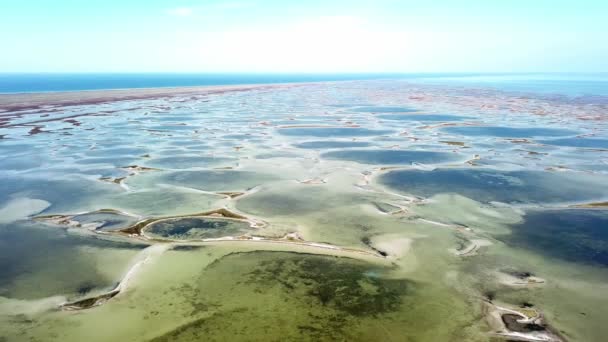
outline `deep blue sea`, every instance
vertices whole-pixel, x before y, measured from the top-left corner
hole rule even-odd
[[[113,89],[172,87],[193,86],[282,83],[354,80],[400,79],[427,84],[469,88],[492,88],[500,90],[522,93],[555,94],[570,96],[601,95],[608,96],[608,73],[582,74],[490,74],[468,73],[420,73],[398,74],[218,74],[186,73],[0,73],[0,93],[46,92]]]

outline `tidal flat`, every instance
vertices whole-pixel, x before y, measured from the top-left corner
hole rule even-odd
[[[512,93],[495,89],[467,89],[390,80],[296,84],[0,95],[0,341],[339,341],[604,341],[608,331],[608,267],[608,101],[601,96],[575,97]]]

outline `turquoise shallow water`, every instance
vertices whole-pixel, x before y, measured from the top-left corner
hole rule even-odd
[[[503,330],[486,324],[493,299],[500,306],[527,313],[537,310],[571,341],[603,341],[606,334],[608,268],[605,202],[608,198],[607,103],[601,96],[583,98],[527,96],[485,88],[481,90],[413,83],[411,79],[346,82],[255,88],[218,94],[200,94],[8,110],[0,115],[0,341],[108,341],[288,340],[489,341],[489,331]],[[74,303],[89,303],[92,297],[108,300],[73,313]],[[527,284],[529,274],[545,281]],[[115,297],[98,297],[116,289]]]

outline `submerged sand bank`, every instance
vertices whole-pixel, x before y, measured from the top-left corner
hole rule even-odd
[[[201,92],[183,93],[184,89],[126,89],[116,102],[88,105],[72,93],[50,95],[71,97],[76,105],[51,105],[0,114],[2,130],[5,212],[18,222],[0,232],[7,242],[3,250],[15,272],[5,272],[7,301],[0,292],[0,338],[77,341],[95,331],[93,340],[232,340],[242,330],[246,339],[285,340],[399,340],[404,339],[482,341],[501,338],[516,340],[545,334],[549,323],[571,340],[595,341],[604,337],[602,287],[608,276],[599,268],[572,267],[533,249],[512,249],[508,239],[525,229],[516,227],[532,217],[532,204],[493,202],[507,188],[517,192],[516,200],[550,201],[550,192],[605,168],[600,152],[536,144],[534,137],[514,138],[469,136],[445,130],[453,122],[466,127],[498,127],[499,132],[512,126],[574,128],[583,135],[600,125],[556,114],[570,112],[571,102],[547,106],[548,118],[507,111],[505,101],[516,108],[528,108],[527,99],[497,98],[498,108],[474,110],[480,102],[465,101],[466,96],[433,93],[437,102],[419,103],[407,97],[423,90],[393,84],[344,82],[337,85],[196,87]],[[412,122],[405,114],[417,110],[430,118],[440,112],[474,116],[480,125],[472,126],[451,116],[445,125]],[[439,166],[411,158],[409,151],[475,156],[473,161]],[[401,174],[398,184],[430,174],[426,191],[415,193],[414,184],[405,187],[389,186],[380,180],[388,172]],[[498,311],[495,328],[486,319],[485,301],[519,312]],[[600,180],[576,189],[585,202],[594,200]],[[354,151],[355,160],[329,158],[328,150]],[[17,301],[13,298],[46,298],[54,295],[47,303]],[[113,96],[121,91],[77,92]],[[456,178],[457,170],[480,177]],[[388,158],[372,160],[369,150]],[[545,234],[529,241],[551,241]],[[143,96],[144,100],[128,100],[133,93]],[[459,141],[468,148],[448,144],[444,141]],[[562,171],[560,165],[586,172]],[[164,252],[147,259],[156,248]],[[536,320],[546,313],[546,322]]]

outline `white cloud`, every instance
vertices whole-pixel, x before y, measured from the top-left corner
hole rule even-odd
[[[179,57],[185,65],[194,65],[196,69],[227,71],[288,72],[292,71],[311,72],[356,72],[427,71],[467,71],[476,70],[487,71],[504,70],[500,66],[514,70],[522,68],[521,63],[540,52],[531,44],[522,44],[523,38],[512,31],[506,32],[450,30],[392,30],[356,16],[331,16],[313,18],[280,26],[271,26],[267,28],[242,28],[230,30],[185,33],[180,40],[180,46],[187,47],[188,51],[182,51]],[[530,33],[525,33],[528,40],[532,40]]]
[[[179,16],[189,16],[193,14],[193,10],[192,8],[184,7],[177,7],[179,8],[175,8],[168,10],[168,13],[172,15]]]
[[[200,44],[196,52],[201,64],[220,70],[281,71],[327,72],[344,71],[381,71],[386,69],[396,56],[403,56],[406,49],[403,43],[406,33],[382,32],[370,30],[365,21],[358,17],[348,16],[332,16],[312,19],[291,24],[283,27],[264,30],[241,29],[237,30],[201,33],[195,40]]]

